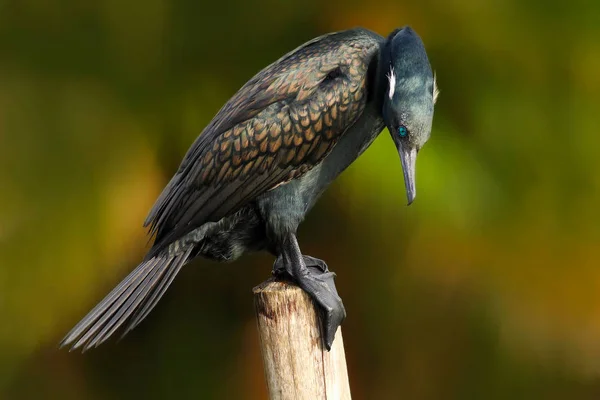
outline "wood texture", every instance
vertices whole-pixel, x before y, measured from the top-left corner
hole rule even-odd
[[[270,400],[294,400],[298,399],[319,400],[347,400],[351,398],[341,328],[337,331],[331,352],[327,351],[322,343],[321,324],[312,301],[308,295],[298,287],[288,283],[269,280],[254,288],[254,298],[262,355]]]

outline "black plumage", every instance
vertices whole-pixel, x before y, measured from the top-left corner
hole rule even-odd
[[[221,109],[190,148],[178,170],[157,200],[145,223],[156,237],[154,244],[143,262],[83,319],[63,340],[62,344],[85,349],[99,345],[125,325],[124,334],[141,322],[154,307],[183,265],[198,256],[221,261],[233,261],[247,251],[267,250],[275,255],[274,274],[294,280],[315,299],[323,311],[326,347],[330,348],[337,328],[345,316],[345,311],[325,262],[301,254],[295,235],[298,226],[328,184],[361,154],[387,124],[402,159],[409,202],[414,198],[414,163],[417,152],[429,137],[434,104],[437,90],[421,39],[409,28],[394,31],[387,39],[367,30],[358,28],[319,37],[292,51],[260,72],[242,87]]]

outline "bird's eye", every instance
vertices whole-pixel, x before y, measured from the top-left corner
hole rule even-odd
[[[400,137],[404,137],[407,136],[408,132],[407,128],[404,126],[400,126],[398,129],[398,133]]]

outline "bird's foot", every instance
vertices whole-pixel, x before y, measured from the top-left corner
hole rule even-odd
[[[324,340],[327,350],[330,350],[337,330],[346,316],[345,308],[341,299],[338,294],[334,281],[335,273],[329,271],[326,263],[319,259],[309,256],[303,255],[302,258],[307,268],[302,270],[299,276],[294,276],[292,268],[287,269],[282,257],[278,257],[273,266],[273,275],[278,278],[290,279],[295,282],[316,301],[322,312],[322,320],[324,331]]]
[[[334,277],[336,276],[335,273],[329,271],[328,267],[325,261],[316,258],[311,256],[306,255],[302,255],[303,260],[306,266],[317,274],[330,274]],[[289,278],[291,274],[286,270],[283,259],[280,255],[276,260],[273,265],[273,269],[272,273],[274,277],[281,278]]]
[[[337,295],[338,293],[335,284],[334,279],[337,275],[333,272],[329,271],[328,267],[325,261],[308,255],[302,255],[305,265],[313,274],[326,281],[331,290]],[[276,278],[283,279],[294,280],[292,274],[287,271],[284,265],[283,259],[280,255],[276,260],[273,265],[272,275]]]

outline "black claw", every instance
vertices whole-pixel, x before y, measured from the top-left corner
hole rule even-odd
[[[341,300],[338,296],[339,302],[339,307],[338,307],[325,311],[323,317],[323,332],[324,344],[327,350],[330,351],[338,328],[346,317],[345,309]]]

